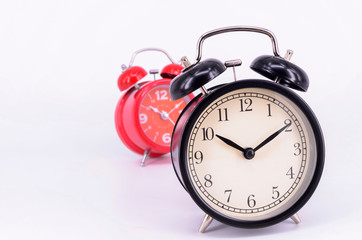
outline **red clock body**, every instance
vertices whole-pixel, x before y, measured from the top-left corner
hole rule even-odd
[[[182,72],[183,67],[173,61],[166,51],[156,48],[147,48],[138,50],[134,53],[128,66],[122,65],[123,72],[118,79],[118,87],[123,93],[117,105],[115,113],[115,124],[118,135],[124,144],[132,151],[139,154],[144,155],[141,165],[143,167],[147,156],[156,157],[170,152],[171,136],[176,122],[181,112],[189,101],[193,98],[192,94],[186,96],[177,101],[172,101],[169,93],[169,89],[172,79]],[[154,77],[154,81],[143,81],[147,74],[147,70],[139,66],[133,66],[135,58],[139,53],[154,51],[162,53],[169,59],[171,63],[163,67],[160,73],[161,79],[156,80],[156,76],[159,72],[155,68],[149,71]]]
[[[188,102],[189,102],[193,95],[188,96],[177,101],[172,101],[169,92],[169,86],[172,79],[165,78],[163,79],[140,83],[137,87],[133,86],[123,94],[117,105],[115,115],[115,122],[117,133],[124,144],[131,150],[139,154],[143,154],[149,150],[149,156],[154,157],[162,155],[170,152],[171,137],[173,129],[179,115]]]

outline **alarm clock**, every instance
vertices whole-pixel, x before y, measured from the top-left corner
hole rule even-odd
[[[201,36],[197,44],[197,55],[195,64],[190,64],[186,57],[182,58],[185,68],[181,74],[173,79],[170,86],[171,99],[177,100],[198,89],[202,92],[189,103],[181,114],[174,129],[171,142],[171,156],[174,169],[181,183],[197,205],[206,213],[199,230],[204,232],[213,219],[232,226],[246,228],[259,228],[269,226],[290,218],[299,224],[300,219],[297,213],[313,194],[320,180],[324,164],[325,149],[322,131],[315,115],[305,101],[292,90],[307,91],[309,84],[308,76],[302,69],[289,61],[293,51],[289,50],[284,58],[280,56],[276,38],[271,31],[259,27],[238,26],[218,29],[208,32]],[[273,55],[264,55],[257,58],[251,63],[251,68],[268,79],[249,79],[233,81],[206,89],[205,84],[222,74],[227,68],[241,65],[241,60],[231,60],[224,63],[216,59],[208,59],[201,61],[203,41],[210,37],[218,34],[239,31],[260,33],[268,36],[272,43]]]
[[[136,51],[133,55],[128,66],[123,65],[123,71],[118,80],[118,87],[124,93],[118,102],[115,113],[115,124],[117,132],[124,145],[134,152],[143,155],[141,166],[144,166],[147,157],[156,157],[170,152],[170,146],[172,130],[179,115],[193,95],[188,95],[176,101],[172,101],[169,94],[169,88],[172,78],[180,74],[183,67],[172,60],[168,53],[161,49],[155,48],[147,48]],[[148,51],[156,51],[165,54],[171,63],[163,68],[160,74],[162,78],[157,80],[155,76],[159,70],[150,70],[150,74],[154,74],[154,80],[142,81],[148,73],[142,67],[133,65],[136,56],[140,53]]]

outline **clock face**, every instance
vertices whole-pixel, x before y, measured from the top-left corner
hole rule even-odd
[[[141,125],[142,130],[149,139],[153,142],[161,146],[170,146],[172,130],[178,117],[186,105],[185,99],[180,99],[176,101],[172,101],[168,91],[169,85],[159,85],[146,93],[141,102],[139,113],[139,121]]]
[[[306,112],[305,107],[301,107],[280,91],[276,91],[272,88],[256,87],[236,88],[230,87],[221,94],[215,94],[198,109],[197,117],[193,117],[189,125],[190,129],[185,140],[185,169],[190,187],[190,194],[194,199],[206,212],[214,217],[218,216],[233,221],[261,221],[282,215],[294,208],[301,207],[300,200],[304,201],[302,205],[308,200],[320,178],[321,170],[316,174],[318,151],[321,150],[324,154],[324,149],[318,149],[320,136],[318,131],[318,144],[316,140],[314,124],[309,121],[311,112]]]

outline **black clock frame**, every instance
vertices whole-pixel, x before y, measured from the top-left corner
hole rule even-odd
[[[206,214],[219,221],[232,226],[244,228],[261,228],[276,224],[292,216],[302,208],[310,198],[314,192],[320,180],[323,171],[325,152],[324,140],[321,128],[315,115],[311,109],[305,101],[295,93],[286,87],[271,81],[254,79],[236,81],[229,84],[220,85],[210,89],[210,93],[206,95],[198,95],[187,105],[176,122],[172,137],[171,146],[171,156],[174,169],[178,178],[182,185],[196,203]],[[296,104],[305,115],[311,125],[315,137],[317,153],[317,159],[315,171],[311,181],[305,192],[302,195],[290,208],[278,215],[264,220],[248,221],[235,220],[217,212],[206,204],[199,195],[192,184],[187,169],[187,146],[189,137],[191,133],[192,127],[206,107],[219,97],[229,92],[245,88],[262,88],[272,90],[284,96]]]

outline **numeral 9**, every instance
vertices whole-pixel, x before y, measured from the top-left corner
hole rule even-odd
[[[196,151],[194,154],[194,158],[200,162],[197,162],[195,161],[196,164],[201,164],[203,160],[203,153],[200,151]]]
[[[148,119],[147,115],[142,113],[142,114],[139,115],[139,119],[141,124],[142,124],[146,123]]]

